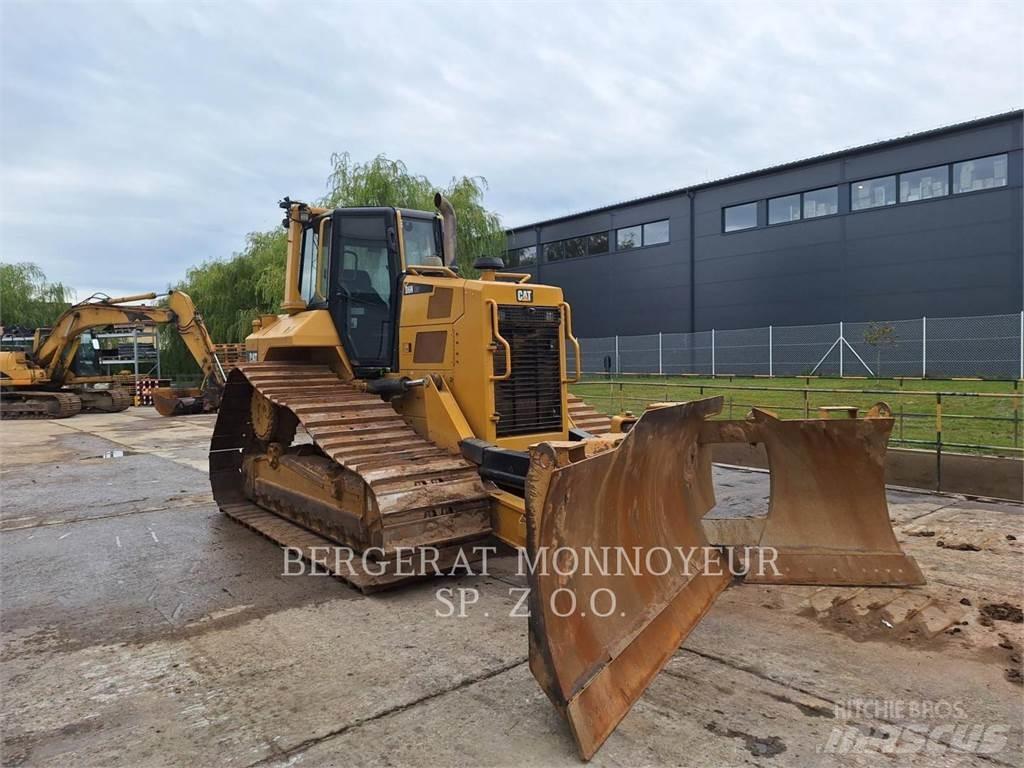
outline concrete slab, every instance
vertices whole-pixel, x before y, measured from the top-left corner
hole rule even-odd
[[[326,576],[284,576],[281,550],[222,516],[206,496],[205,452],[213,417],[167,419],[134,408],[123,414],[79,416],[64,422],[4,423],[0,563],[4,611],[0,614],[3,765],[159,766],[188,764],[259,765],[579,765],[567,728],[526,668],[526,620],[512,615],[523,580],[513,555],[492,560],[491,575],[427,583],[369,598]],[[593,761],[596,765],[928,766],[1021,764],[1021,689],[1010,674],[1020,662],[1021,624],[983,619],[982,606],[1002,599],[1019,605],[1021,548],[1006,536],[1020,527],[1020,508],[897,491],[889,493],[899,536],[930,577],[929,586],[911,591],[738,586],[726,592]],[[758,515],[767,502],[767,475],[716,468],[720,505]],[[885,754],[907,743],[907,725],[922,725],[905,708],[912,703],[959,703],[963,717],[933,712],[924,719],[926,746]],[[478,589],[479,600],[463,618],[447,616],[437,589]],[[1006,726],[1002,748],[983,756],[960,725]],[[934,537],[909,535],[928,527],[985,540],[979,552],[936,547]],[[95,459],[111,449],[129,452],[116,459]]]

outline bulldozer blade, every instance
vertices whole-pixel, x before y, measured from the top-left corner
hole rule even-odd
[[[858,419],[812,419],[782,420],[765,411],[754,408],[746,428],[746,438],[765,443],[770,472],[770,497],[767,517],[742,521],[706,520],[704,525],[713,543],[730,546],[758,546],[762,568],[748,572],[745,582],[761,583],[848,586],[912,586],[926,583],[917,563],[903,552],[893,530],[886,499],[884,470],[886,447],[894,420],[873,415]],[[726,422],[720,430],[727,433],[730,424]]]
[[[161,387],[152,389],[151,394],[154,407],[160,415],[165,416],[191,415],[205,412],[205,405],[201,390],[197,388],[179,388]]]
[[[699,445],[700,426],[723,405],[719,397],[648,410],[625,436],[596,438],[578,442],[543,443],[532,448],[526,492],[530,669],[548,696],[567,719],[583,759],[589,759],[604,742],[731,580],[719,550],[709,547],[700,519],[713,503],[709,451]],[[682,560],[689,552],[692,562]]]

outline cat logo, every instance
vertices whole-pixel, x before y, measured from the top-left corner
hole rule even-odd
[[[525,303],[529,303],[533,301],[533,290],[523,288],[521,289],[517,289],[516,294],[516,298],[517,302]]]

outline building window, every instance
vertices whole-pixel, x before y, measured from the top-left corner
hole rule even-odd
[[[587,255],[587,239],[582,237],[577,238],[572,238],[565,241],[565,258],[569,259],[574,258],[582,257]]]
[[[642,226],[635,226],[633,227],[624,228],[616,230],[616,244],[617,250],[623,250],[642,247]]]
[[[752,228],[757,226],[757,202],[728,207],[723,209],[723,228],[724,232],[730,232]]]
[[[811,218],[838,214],[838,187],[830,187],[802,193],[804,218]]]
[[[649,223],[643,225],[643,245],[646,246],[667,243],[669,242],[669,220],[663,220],[655,222]]]
[[[860,210],[896,204],[896,180],[895,175],[851,183],[851,210]]]
[[[979,190],[1007,186],[1007,154],[1001,154],[953,164],[953,193],[960,193]]]
[[[609,249],[609,237],[607,232],[603,232],[593,234],[588,237],[588,255],[596,255],[608,253]]]
[[[949,194],[948,179],[949,171],[948,166],[944,165],[900,174],[899,179],[900,186],[899,197],[900,202],[910,202],[944,196]]]
[[[545,262],[550,262],[562,260],[564,257],[565,249],[565,245],[564,241],[556,241],[558,242],[547,243],[543,245],[543,256]]]
[[[512,249],[507,250],[506,267],[515,267],[532,265],[536,263],[536,255],[537,251],[536,246],[529,246],[525,247]]]
[[[800,194],[791,195],[769,199],[768,204],[768,225],[777,224],[799,220],[801,216]]]

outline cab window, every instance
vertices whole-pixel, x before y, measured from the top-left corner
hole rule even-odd
[[[435,220],[403,218],[402,224],[406,266],[413,266],[436,265],[441,257],[441,251],[438,241],[438,231],[435,225]]]
[[[331,237],[331,219],[326,220],[315,220],[303,233],[301,270],[300,271],[300,294],[309,306],[326,301]],[[321,227],[323,234],[323,244],[322,253],[320,249],[321,237]]]
[[[308,304],[313,298],[316,287],[317,268],[316,264],[319,240],[317,228],[315,224],[304,230],[303,235],[299,293]]]
[[[393,340],[392,289],[398,266],[393,263],[389,240],[393,243],[394,233],[388,234],[388,223],[385,216],[370,214],[348,214],[335,220],[332,266],[332,291],[331,310],[346,350],[353,365],[365,367],[387,367],[391,365]]]

